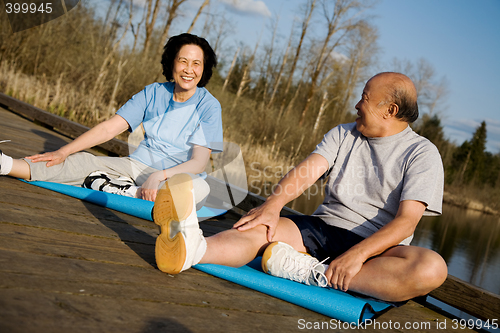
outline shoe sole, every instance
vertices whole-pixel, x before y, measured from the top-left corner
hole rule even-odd
[[[171,274],[176,274],[180,273],[186,260],[186,243],[183,235],[180,231],[172,232],[173,227],[178,227],[180,222],[186,219],[191,213],[193,208],[192,191],[193,187],[192,182],[192,178],[186,174],[180,174],[173,177],[166,182],[158,192],[155,202],[153,212],[153,219],[156,224],[160,226],[161,232],[156,241],[155,250],[156,263],[159,269],[163,272]]]
[[[268,273],[267,263],[270,258],[272,255],[272,250],[274,247],[275,246],[279,244],[279,242],[272,242],[266,249],[263,254],[262,257],[261,265],[262,269],[265,273]],[[306,252],[299,251],[299,252],[310,256],[310,254]]]
[[[261,262],[262,270],[265,272],[263,273],[268,273],[267,263],[270,258],[272,255],[272,251],[273,247],[277,245],[280,242],[274,242],[267,246],[267,247],[262,256],[262,260]]]

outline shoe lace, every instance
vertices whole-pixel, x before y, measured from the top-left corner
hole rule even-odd
[[[323,273],[315,268],[325,263],[324,262],[329,259],[327,258],[320,262],[316,258],[300,254],[302,255],[292,256],[285,255],[282,260],[283,260],[281,267],[285,273],[284,277],[294,281],[310,285],[310,276],[312,275],[314,280],[318,286],[323,287],[327,287],[327,279],[324,273]]]

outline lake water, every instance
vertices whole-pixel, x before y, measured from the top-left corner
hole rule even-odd
[[[449,274],[496,294],[500,295],[500,217],[485,214],[448,205],[443,205],[443,215],[436,217],[423,217],[418,226],[411,244],[432,249],[441,254],[447,263]],[[429,297],[428,301],[438,306],[444,310],[460,318],[468,320],[474,318],[469,315]],[[486,329],[490,332],[499,333],[500,329]]]
[[[443,215],[436,217],[423,217],[417,228],[412,245],[420,246],[432,249],[441,254],[447,263],[449,274],[496,294],[500,294],[500,217],[480,213],[475,211],[458,208],[448,205],[443,205]]]

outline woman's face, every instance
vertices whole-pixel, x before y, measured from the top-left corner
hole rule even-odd
[[[203,74],[204,66],[204,54],[202,49],[196,45],[188,44],[181,47],[174,61],[173,69],[172,73],[175,84],[175,92],[177,93],[188,94],[190,98],[194,93],[199,82]]]

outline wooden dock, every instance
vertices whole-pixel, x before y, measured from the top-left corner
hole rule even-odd
[[[192,269],[175,276],[162,273],[155,266],[154,245],[158,232],[157,226],[153,223],[25,183],[11,177],[0,177],[0,332],[221,332],[287,332],[304,331],[302,324],[331,323],[330,318],[266,295]],[[1,107],[0,112],[0,140],[13,140],[0,146],[5,153],[17,158],[44,151],[55,150],[71,139],[53,130]],[[380,327],[369,327],[363,331],[374,332],[404,331],[405,325],[412,324],[411,332],[454,332],[452,317],[426,304],[409,301],[406,305],[392,309],[375,319]],[[234,210],[225,215],[199,223],[205,235],[210,235],[231,227],[240,217]],[[337,332],[355,332],[360,328],[331,330]],[[400,326],[399,330],[388,329]]]

